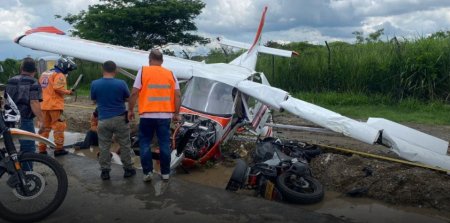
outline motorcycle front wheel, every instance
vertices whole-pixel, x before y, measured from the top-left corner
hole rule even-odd
[[[320,202],[323,198],[324,194],[324,190],[322,185],[319,181],[312,177],[308,176],[299,176],[293,173],[286,172],[277,177],[277,187],[282,194],[285,200],[293,203],[304,204],[310,204]]]
[[[21,187],[16,173],[8,177],[4,175],[0,180],[0,218],[13,222],[33,222],[41,220],[48,216],[59,208],[66,196],[68,188],[68,181],[66,173],[62,166],[54,159],[45,155],[30,153],[24,153],[19,157],[24,173],[26,185]]]
[[[239,189],[243,188],[245,184],[247,179],[246,180],[248,170],[248,166],[243,159],[238,159],[236,163],[236,166],[232,174],[226,187],[226,190],[231,191],[236,191]]]

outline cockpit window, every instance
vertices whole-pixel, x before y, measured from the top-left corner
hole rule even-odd
[[[223,83],[212,80],[207,79],[198,77],[193,77],[189,82],[183,95],[182,104],[185,107],[196,111],[205,113],[213,115],[224,116],[229,116],[233,114],[233,108],[234,102],[232,92],[233,87]]]

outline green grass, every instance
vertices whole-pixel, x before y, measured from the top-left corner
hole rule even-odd
[[[292,94],[295,97],[323,107],[346,116],[357,119],[365,120],[370,117],[378,117],[387,119],[401,123],[412,123],[436,125],[450,125],[450,105],[440,101],[426,102],[410,98],[397,102],[392,96],[377,94],[368,96],[362,93],[345,93],[327,92],[321,93],[301,92]],[[89,96],[89,89],[85,88],[77,89],[79,96]]]
[[[384,95],[373,95],[342,93],[331,92],[321,93],[316,93],[304,92],[294,94],[294,96],[301,99],[318,105],[339,113],[353,118],[365,120],[370,117],[379,117],[402,123],[414,123],[438,125],[450,125],[450,105],[439,101],[425,102],[415,99],[405,99],[397,103],[392,97]]]
[[[384,42],[379,41],[357,44],[351,44],[343,42],[333,42],[329,43],[330,52],[325,45],[316,45],[303,42],[295,42],[284,45],[274,43],[272,47],[296,51],[300,53],[298,57],[290,58],[275,57],[263,54],[259,55],[256,70],[265,74],[272,85],[291,92],[362,92],[366,94],[389,94],[398,101],[411,97],[426,100],[450,100],[450,35],[438,38],[424,38],[392,40]],[[206,59],[206,63],[228,62],[238,55],[238,53],[226,56],[220,51],[213,51],[205,58],[198,58],[199,60]]]
[[[378,106],[374,105],[357,106],[332,106],[328,108],[342,114],[343,115],[359,119],[366,119],[369,117],[376,117],[385,118],[396,122],[405,123],[418,123],[422,124],[443,125],[450,125],[450,117],[447,115],[450,114],[450,106],[448,106],[444,109],[440,110],[430,110],[425,107],[417,110],[413,110],[400,106],[402,105],[394,106],[390,106],[382,105]]]

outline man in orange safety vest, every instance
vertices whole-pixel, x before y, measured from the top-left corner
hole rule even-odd
[[[139,127],[139,143],[141,163],[144,175],[144,182],[148,182],[152,180],[153,165],[152,162],[152,154],[150,149],[150,144],[155,131],[158,138],[160,156],[161,176],[163,180],[168,180],[170,173],[171,151],[169,147],[170,137],[170,126],[171,118],[178,122],[181,118],[179,112],[181,103],[179,85],[178,81],[171,71],[161,66],[163,62],[163,54],[158,50],[153,49],[150,53],[149,58],[149,66],[145,66],[139,70],[134,83],[132,93],[129,101],[128,116],[130,120],[134,119],[134,105],[138,99],[138,109],[140,118]]]

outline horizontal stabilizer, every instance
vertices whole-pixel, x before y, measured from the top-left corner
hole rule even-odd
[[[299,55],[297,52],[293,51],[279,49],[262,46],[258,46],[256,50],[260,53],[263,53],[271,55],[286,57],[291,57]],[[218,37],[217,39],[219,42],[219,44],[248,50],[253,46],[251,44],[230,40],[224,38]]]

